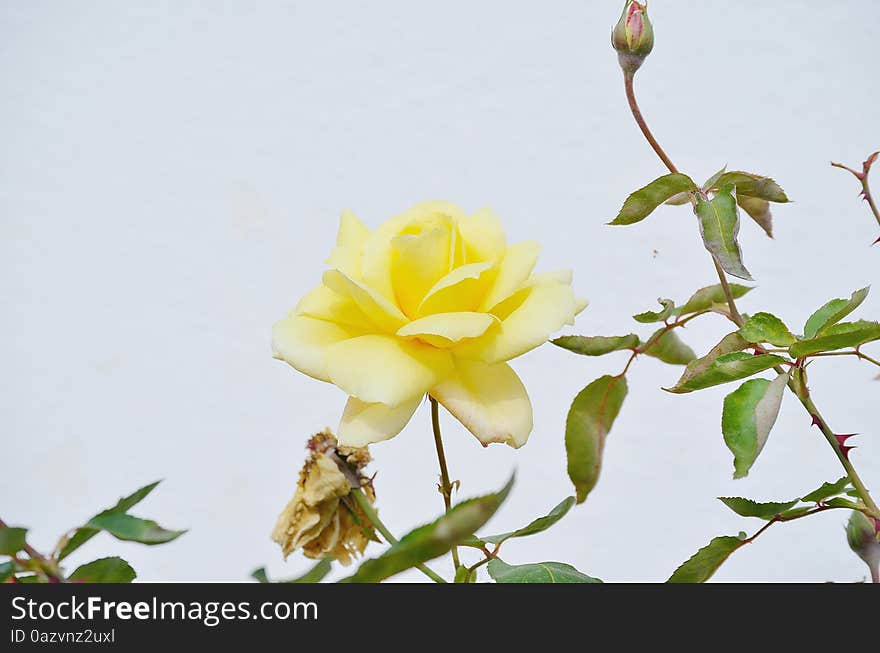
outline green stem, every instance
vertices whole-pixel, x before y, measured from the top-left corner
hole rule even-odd
[[[880,366],[880,362],[873,358],[859,351],[845,351],[841,352],[821,352],[810,354],[810,357],[821,357],[844,356],[855,356],[862,360],[869,362],[877,366]]]
[[[452,484],[450,480],[442,438],[439,420],[439,404],[434,398],[429,396],[429,400],[431,407],[431,411],[432,427],[440,470],[440,475],[441,481],[440,490],[444,500],[446,512],[450,512],[452,505]],[[453,546],[451,552],[456,571],[460,565],[460,561],[458,553],[457,547]]]
[[[351,490],[350,494],[372,525],[385,539],[391,545],[395,545],[398,541],[390,532],[380,519],[376,511],[362,490],[357,488]],[[444,583],[448,582],[422,563],[415,567],[437,583]]]
[[[868,183],[867,174],[865,174],[862,180],[863,194],[868,203],[871,210],[879,226],[880,224],[880,211],[877,206],[870,191]]]
[[[831,446],[848,475],[851,482],[874,517],[880,519],[880,511],[849,459],[840,448],[836,438],[810,398],[804,381],[802,389],[797,386],[792,378],[788,384],[789,389],[794,393],[821,428],[824,436]],[[633,116],[649,144],[670,172],[678,172],[676,168],[649,130],[635,98],[632,73],[624,73],[626,95]],[[740,327],[745,323],[737,307],[724,271],[715,257],[712,256],[717,274],[726,298],[730,313],[728,318]],[[859,176],[873,212],[876,208],[867,189],[867,179]],[[785,371],[777,365],[774,369],[781,374]],[[880,213],[874,214],[880,224]]]

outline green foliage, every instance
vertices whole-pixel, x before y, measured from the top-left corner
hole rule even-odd
[[[627,393],[627,383],[625,377],[606,375],[594,381],[584,388],[574,399],[567,416],[565,438],[568,474],[576,489],[576,498],[578,503],[583,502],[598,480],[605,440],[620,410],[623,401]]]
[[[106,557],[81,565],[67,579],[71,581],[86,583],[131,583],[136,577],[136,572],[126,561],[118,557]]]
[[[686,365],[696,359],[694,351],[679,338],[675,331],[670,329],[665,331],[654,343],[651,347],[645,349],[644,353],[649,356],[656,358],[666,363],[676,365]]]
[[[332,565],[332,561],[328,558],[324,558],[299,577],[285,580],[273,581],[270,580],[264,567],[257,568],[251,573],[251,577],[261,583],[296,584],[318,583],[331,571]]]
[[[553,508],[548,514],[534,520],[527,525],[514,531],[496,535],[481,538],[482,542],[487,542],[499,545],[509,539],[527,536],[542,532],[546,530],[555,524],[567,514],[576,501],[575,497],[567,497]]]
[[[702,583],[708,580],[735,550],[744,544],[745,534],[741,532],[740,536],[722,536],[713,538],[708,545],[700,549],[690,558],[676,569],[667,582],[672,583]]]
[[[701,288],[695,292],[687,302],[676,310],[675,313],[682,316],[709,309],[718,304],[726,304],[726,297],[721,284],[717,284]],[[728,285],[735,300],[740,298],[753,289],[752,287],[744,286],[740,284],[732,283]]]
[[[551,341],[553,344],[578,354],[588,356],[599,356],[616,351],[636,348],[639,344],[639,337],[633,333],[628,335],[607,337],[601,336],[561,336]]]
[[[0,583],[4,583],[15,574],[17,570],[17,566],[12,560],[0,563]]]
[[[744,383],[724,399],[722,417],[722,431],[725,442],[734,455],[734,478],[741,478],[747,475],[764,446],[777,417],[788,379],[788,375],[781,374],[772,382],[765,379],[752,379]]]
[[[768,237],[773,237],[772,216],[769,201],[752,197],[737,193],[737,203],[742,210],[757,224],[762,228]]]
[[[791,357],[798,358],[821,352],[832,351],[850,347],[857,347],[863,344],[880,339],[880,323],[863,321],[834,324],[823,328],[821,335],[811,339],[800,341],[792,345],[789,350]]]
[[[658,302],[663,307],[661,311],[657,312],[653,312],[649,311],[637,314],[633,316],[634,320],[640,323],[648,323],[663,322],[672,316],[675,306],[674,302],[670,299],[658,298]]]
[[[777,203],[787,203],[789,200],[782,188],[771,178],[740,171],[730,171],[722,174],[713,186],[718,188],[722,188],[727,185],[734,185],[736,189],[736,194]]]
[[[162,544],[173,540],[187,531],[183,530],[168,530],[161,527],[154,521],[141,519],[124,513],[113,513],[96,516],[87,523],[90,527],[105,531],[120,540],[137,542],[149,545]]]
[[[797,341],[795,337],[781,319],[769,313],[759,312],[749,317],[739,331],[742,336],[751,343],[769,343],[778,347],[788,347]]]
[[[693,362],[694,367],[687,369],[682,377],[674,387],[666,390],[678,394],[690,392],[745,378],[774,367],[784,362],[784,358],[770,354],[753,355],[745,352],[734,352],[720,355],[705,366],[700,364],[701,359]]]
[[[724,504],[736,513],[745,517],[755,517],[767,520],[771,519],[796,505],[801,500],[797,499],[785,502],[757,502],[751,499],[736,497],[718,497]]]
[[[13,555],[22,550],[25,546],[27,529],[19,527],[0,527],[0,554]]]
[[[160,481],[156,481],[137,490],[133,493],[120,499],[116,505],[96,515],[93,519],[105,516],[109,514],[114,514],[125,513],[144,499],[157,487]],[[61,551],[57,560],[61,561],[101,531],[99,528],[84,526],[77,529],[64,546]]]
[[[602,583],[601,580],[582,573],[570,565],[557,562],[545,562],[520,565],[509,565],[497,558],[491,560],[488,564],[488,573],[496,583],[529,583],[533,584],[562,583]]]
[[[615,219],[609,224],[614,225],[627,225],[637,223],[644,219],[661,204],[679,193],[697,190],[696,184],[686,175],[678,173],[672,173],[656,179],[646,186],[636,191],[629,196]]]
[[[711,200],[707,201],[698,194],[695,212],[698,217],[704,245],[709,252],[713,254],[725,272],[742,279],[751,280],[751,276],[743,264],[741,250],[737,240],[739,229],[739,219],[737,206],[732,184],[721,188]]]
[[[837,495],[844,493],[849,484],[849,479],[847,475],[832,483],[825,482],[817,489],[803,496],[801,499],[806,502],[818,502]]]
[[[843,299],[833,299],[828,302],[810,316],[804,326],[804,339],[811,339],[822,334],[825,329],[839,322],[861,305],[868,295],[870,287],[866,287],[854,292],[849,300]]]
[[[454,546],[464,541],[488,521],[507,497],[514,480],[512,477],[502,490],[496,493],[472,499],[456,505],[449,512],[430,523],[409,532],[383,554],[378,557],[364,561],[353,575],[347,578],[342,582],[368,583],[379,582],[396,574],[446,553]]]

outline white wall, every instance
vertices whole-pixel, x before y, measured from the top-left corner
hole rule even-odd
[[[0,297],[0,412],[3,422],[0,512],[5,520],[31,526],[33,544],[50,548],[55,536],[142,483],[167,479],[137,513],[192,531],[171,545],[149,548],[96,538],[73,562],[115,550],[131,560],[145,580],[239,580],[264,562],[275,575],[294,574],[308,565],[300,556],[285,564],[267,535],[293,488],[307,435],[338,420],[345,399],[341,391],[298,374],[269,355],[269,327],[317,282],[342,208],[351,207],[371,226],[421,199],[451,199],[472,210],[490,204],[503,216],[511,241],[535,238],[543,242],[542,268],[573,267],[578,291],[593,301],[572,332],[613,335],[638,327],[628,316],[650,308],[658,295],[683,299],[715,276],[687,209],[666,207],[635,228],[606,227],[627,193],[664,172],[628,116],[609,32],[620,10],[620,1],[484,2],[42,2],[18,0],[0,6]],[[875,2],[651,2],[658,44],[637,80],[644,111],[678,166],[702,179],[726,165],[776,176],[796,203],[777,208],[775,241],[743,224],[744,259],[761,287],[742,302],[744,311],[773,310],[797,329],[816,306],[877,280],[879,250],[867,246],[878,234],[853,178],[828,166],[830,158],[856,164],[879,145]],[[547,534],[505,545],[507,562],[562,560],[609,581],[660,580],[713,536],[757,528],[713,499],[721,494],[785,500],[841,475],[833,455],[791,396],[750,478],[735,482],[719,429],[723,387],[681,397],[662,392],[680,370],[646,358],[630,374],[631,393],[609,440],[602,480],[588,501]],[[568,494],[562,433],[568,402],[591,379],[621,367],[623,358],[584,359],[547,345],[515,363],[533,399],[537,427],[525,449],[483,448],[454,421],[444,423],[450,464],[466,496],[497,488],[515,467],[519,484],[490,531],[522,525]],[[844,515],[833,512],[772,530],[730,560],[715,577],[721,581],[854,581],[866,571],[844,543]],[[393,531],[403,532],[441,509],[427,412],[424,408],[401,436],[374,448],[381,511]],[[816,400],[836,429],[863,433],[853,459],[880,493],[876,371],[851,359],[831,359],[811,367]],[[712,316],[686,329],[686,341],[703,352],[730,328]],[[861,314],[880,317],[880,297],[867,300]]]

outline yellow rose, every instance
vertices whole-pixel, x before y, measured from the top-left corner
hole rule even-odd
[[[571,290],[571,272],[532,273],[540,250],[535,241],[508,246],[499,220],[489,208],[468,216],[451,202],[426,202],[388,220],[372,233],[348,210],[342,216],[336,246],[326,263],[332,268],[323,273],[323,283],[306,295],[288,317],[273,325],[273,354],[309,376],[337,385],[349,395],[337,434],[340,444],[360,446],[392,438],[404,428],[426,394],[430,394],[484,444],[503,442],[518,448],[525,443],[533,426],[530,400],[518,376],[506,362],[537,347],[586,306]]]

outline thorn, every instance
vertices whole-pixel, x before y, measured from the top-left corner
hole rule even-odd
[[[857,447],[853,446],[842,446],[841,444],[840,449],[842,454],[848,461],[849,459],[849,451]]]
[[[821,429],[822,425],[820,418],[817,415],[813,414],[811,414],[812,422],[811,421],[811,426],[817,426]]]
[[[848,439],[859,434],[855,433],[850,434],[835,434],[835,438],[840,446],[843,447]]]
[[[880,243],[880,237],[878,237],[878,239],[873,242],[872,245],[874,245],[878,243]]]

